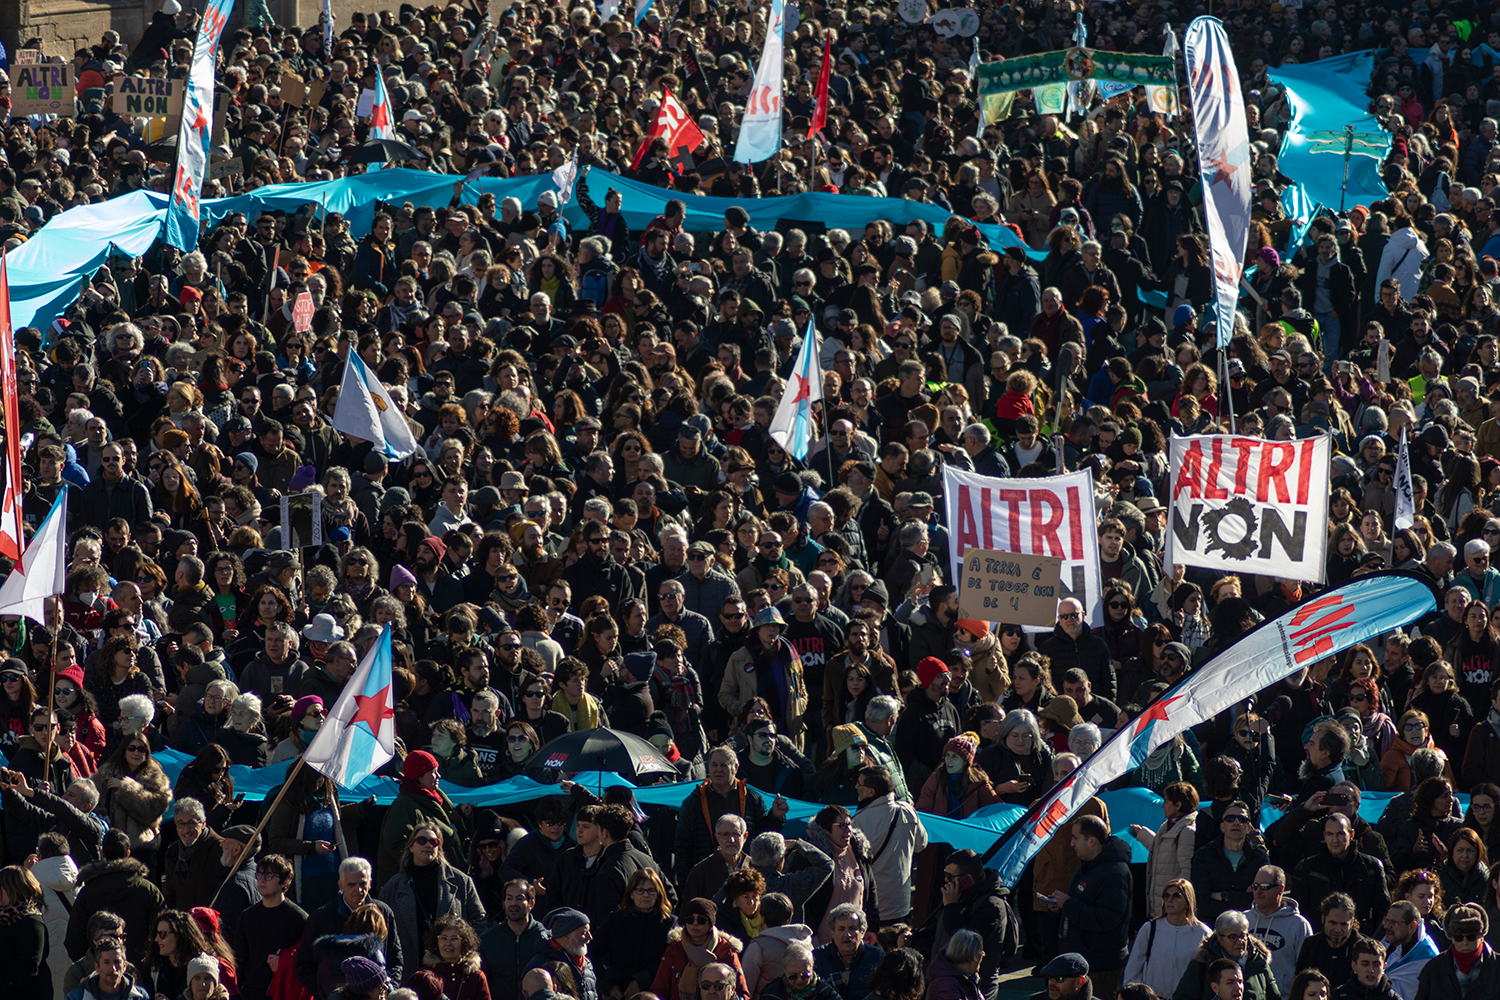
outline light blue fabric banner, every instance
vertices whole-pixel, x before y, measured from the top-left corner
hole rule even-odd
[[[1024,811],[1020,806],[1005,804],[985,807],[964,821],[924,813],[920,815],[931,841],[984,853]],[[1148,852],[1128,834],[1130,824],[1139,824],[1154,830],[1162,823],[1161,798],[1145,788],[1130,788],[1103,793],[1100,797],[1108,809],[1113,833],[1121,834],[1132,849],[1132,861],[1144,863]],[[557,784],[542,784],[528,777],[518,777],[493,785],[472,789],[443,782],[441,788],[457,804],[491,807],[514,805],[561,793]],[[235,766],[230,769],[237,793],[244,793],[247,802],[263,801],[283,783],[291,762],[257,769]],[[634,788],[639,805],[678,808],[697,783],[687,782]],[[389,777],[371,777],[352,790],[343,790],[341,800],[354,803],[374,796],[378,805],[388,805],[395,800],[398,783]],[[618,786],[634,787],[628,780],[614,773],[587,772],[576,775],[575,781],[597,794],[604,788]],[[796,833],[824,807],[819,803],[789,799],[788,822]],[[153,753],[173,784],[192,756],[167,748]]]
[[[1390,149],[1391,135],[1365,110],[1369,102],[1365,94],[1372,66],[1372,53],[1365,51],[1305,64],[1295,64],[1268,71],[1269,77],[1285,87],[1293,113],[1280,153],[1280,172],[1303,185],[1311,202],[1336,209],[1370,204],[1389,195],[1379,169]],[[1346,127],[1354,128],[1347,189],[1343,187],[1344,159],[1348,141]]]
[[[112,246],[133,257],[146,253],[160,234],[168,200],[163,195],[141,191],[93,205],[77,207],[59,215],[8,257],[13,325],[45,328],[76,300],[83,280],[105,263]],[[390,169],[339,180],[266,186],[232,198],[202,201],[202,216],[210,228],[232,212],[243,212],[253,219],[261,211],[276,209],[292,212],[314,203],[322,213],[342,212],[356,239],[367,233],[379,202],[442,208],[457,194],[463,203],[475,204],[482,193],[518,198],[526,208],[534,208],[541,192],[556,190],[551,174],[470,182],[463,176],[403,169]],[[689,197],[685,228],[695,233],[723,230],[723,211],[736,205],[745,209],[754,228],[770,231],[782,219],[814,221],[858,235],[870,219],[885,219],[900,227],[915,219],[925,220],[934,234],[939,234],[952,214],[939,206],[905,199],[819,193],[756,199]],[[596,169],[587,174],[591,197],[601,202],[608,187],[619,189],[626,223],[638,231],[644,229],[678,193]],[[1010,228],[997,225],[978,225],[996,251],[1025,244]],[[587,231],[588,219],[575,202],[565,207],[562,214],[575,230]],[[1042,260],[1046,254],[1025,248],[1032,260]]]

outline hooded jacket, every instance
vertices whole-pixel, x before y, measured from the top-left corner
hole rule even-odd
[[[813,819],[807,823],[804,838],[835,861],[834,874],[809,897],[804,907],[804,915],[811,926],[821,931],[832,900],[835,881],[838,877],[839,865],[838,854],[826,830]],[[855,827],[850,833],[857,870],[857,877],[863,882],[863,906],[867,928],[879,928],[880,922],[879,894],[873,866],[870,860],[873,850],[865,833]]]
[[[80,873],[83,884],[69,917],[64,947],[74,961],[82,957],[89,948],[87,926],[91,917],[103,910],[108,910],[125,919],[127,957],[133,964],[143,962],[159,914],[167,908],[161,893],[151,881],[147,866],[131,858],[100,862],[86,866]]]
[[[815,947],[812,928],[802,923],[790,923],[783,925],[765,928],[744,950],[741,956],[742,969],[751,998],[758,997],[765,986],[783,976],[783,960],[787,947],[796,942],[803,942],[811,948]]]
[[[1270,967],[1277,983],[1289,986],[1295,976],[1297,959],[1305,941],[1313,935],[1312,927],[1301,914],[1296,901],[1284,895],[1282,906],[1269,916],[1261,912],[1257,906],[1251,906],[1245,913],[1250,925],[1250,935],[1266,946],[1270,954]]]
[[[1211,935],[1194,952],[1171,1000],[1213,1000],[1213,994],[1208,983],[1208,968],[1217,959],[1227,957],[1217,937]],[[1244,976],[1243,1000],[1279,1000],[1281,994],[1269,967],[1270,955],[1265,945],[1252,935],[1247,941],[1247,952],[1241,964]]]
[[[961,929],[973,930],[984,939],[986,951],[978,973],[980,995],[994,997],[1000,985],[1001,974],[1019,946],[1019,921],[1009,899],[1009,891],[1003,884],[997,871],[986,868],[980,878],[954,901],[939,908],[936,920],[928,920],[935,929],[931,952],[944,962],[941,953],[955,932]],[[1128,867],[1126,871],[1124,914],[1128,923],[1129,895]],[[1066,939],[1062,950],[1079,950],[1066,947]],[[1124,954],[1122,949],[1120,964],[1122,967]],[[1125,847],[1125,856],[1128,861],[1129,853]]]
[[[1063,924],[1060,951],[1077,951],[1087,958],[1092,968],[1103,970],[1122,970],[1129,952],[1133,885],[1129,869],[1130,847],[1119,837],[1111,836],[1102,846],[1098,856],[1080,864],[1069,885],[1069,898],[1062,907]]]
[[[669,933],[667,946],[650,989],[660,1000],[694,1000],[698,993],[697,982],[698,967],[692,964],[681,941],[683,929],[679,927]],[[715,961],[731,965],[739,981],[734,991],[737,997],[748,997],[749,993],[741,963],[743,944],[738,938],[716,927],[710,927],[714,937],[711,951]]]
[[[1407,226],[1392,233],[1382,253],[1376,273],[1376,287],[1387,278],[1395,277],[1401,281],[1401,298],[1409,300],[1419,293],[1423,262],[1428,258],[1428,250],[1416,228]]]

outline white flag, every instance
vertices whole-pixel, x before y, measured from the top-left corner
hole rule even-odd
[[[734,162],[749,164],[771,159],[780,152],[782,133],[782,97],[785,68],[783,53],[784,7],[783,0],[773,0],[762,53],[742,122],[734,156]]]
[[[1395,496],[1394,525],[1397,530],[1409,528],[1413,525],[1415,516],[1414,495],[1408,452],[1407,429],[1403,427],[1400,441],[1393,487]]]
[[[559,208],[567,205],[572,200],[579,169],[578,151],[575,146],[572,158],[551,173],[558,190],[557,196]]]
[[[399,461],[416,452],[419,446],[403,415],[394,403],[384,385],[378,380],[351,346],[348,355],[332,425],[335,429],[360,439],[373,442],[378,450],[390,460]]]
[[[1202,180],[1202,204],[1215,278],[1215,324],[1218,347],[1226,348],[1232,335],[1244,254],[1251,218],[1252,181],[1248,130],[1243,98],[1233,53],[1223,26],[1216,18],[1198,17],[1188,27],[1185,39],[1186,66]]]
[[[68,489],[64,486],[30,543],[26,546],[20,562],[0,587],[0,614],[24,616],[42,624],[46,623],[45,608],[47,599],[66,592],[66,530]]]

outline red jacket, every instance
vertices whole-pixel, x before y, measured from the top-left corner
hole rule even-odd
[[[693,1000],[697,993],[697,967],[692,965],[681,942],[683,929],[679,927],[669,932],[669,942],[650,990],[661,1000]],[[735,994],[741,997],[750,996],[739,958],[743,946],[741,940],[715,927],[716,942],[713,952],[716,961],[730,965],[735,971],[738,980]],[[679,983],[684,975],[690,971],[687,988],[679,992]]]

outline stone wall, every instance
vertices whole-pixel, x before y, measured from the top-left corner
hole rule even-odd
[[[69,58],[79,47],[96,44],[106,30],[114,29],[128,45],[136,40],[161,4],[160,0],[0,0],[0,39],[12,54],[24,38],[40,36],[45,54]],[[316,23],[322,0],[266,0],[277,22],[284,25],[311,25]],[[367,12],[398,7],[399,0],[374,3],[355,0],[334,0],[336,26],[340,30],[346,27],[353,12],[361,9]],[[238,27],[245,0],[237,0],[230,27]],[[180,0],[185,10],[203,6],[200,0]]]

